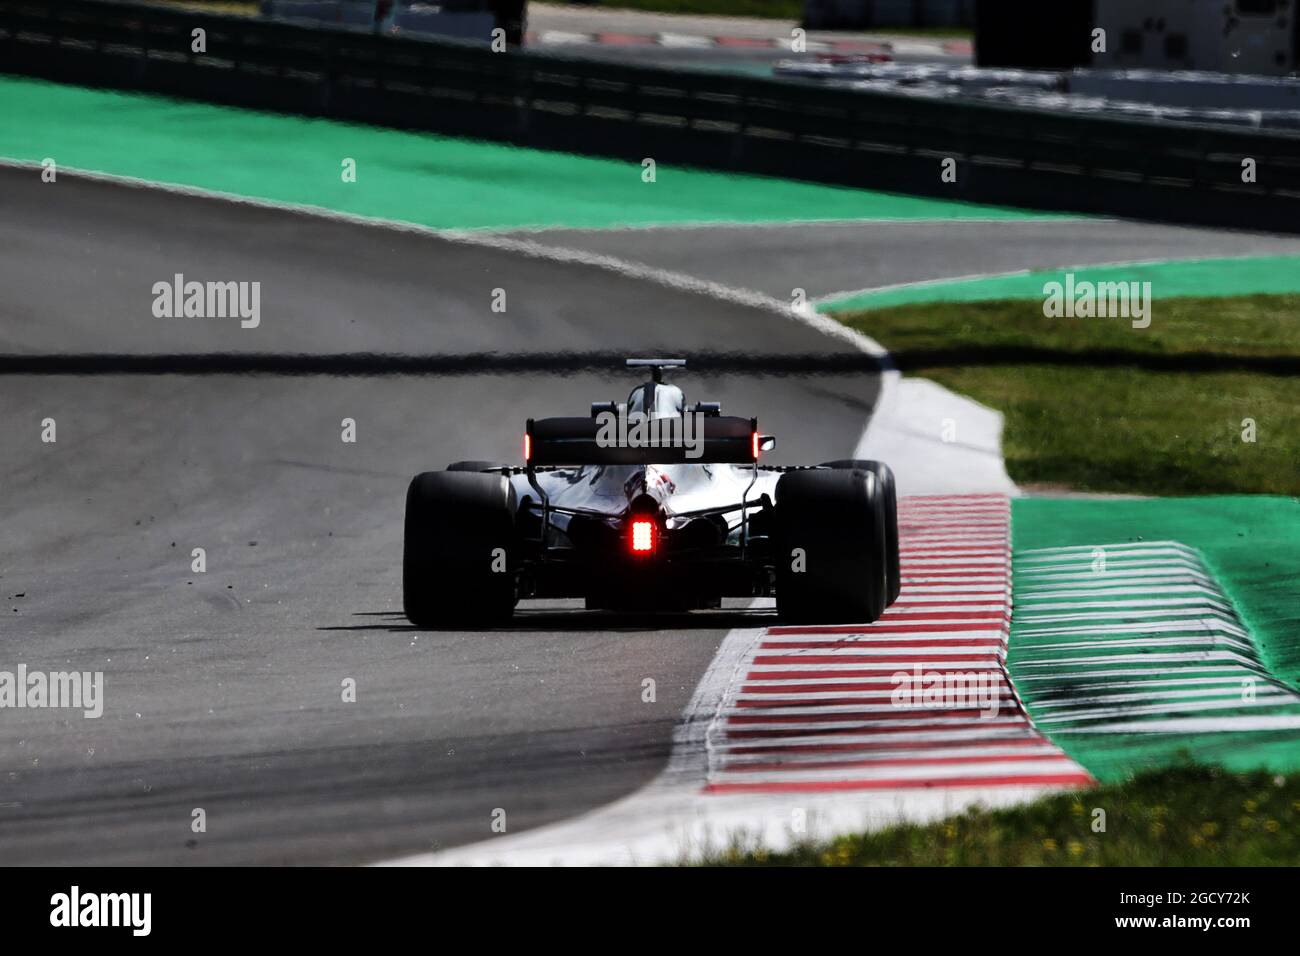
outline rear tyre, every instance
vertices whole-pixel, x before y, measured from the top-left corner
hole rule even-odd
[[[499,623],[510,619],[516,602],[513,521],[515,505],[511,483],[502,475],[447,472],[426,472],[415,477],[407,490],[403,564],[403,603],[406,616],[417,627],[432,628]]]
[[[858,469],[871,472],[876,475],[882,491],[886,514],[886,532],[888,552],[888,567],[889,581],[888,604],[892,605],[898,599],[901,589],[901,576],[899,538],[897,515],[897,498],[895,476],[890,467],[883,462],[870,460],[839,460],[823,463],[823,467],[838,469]]]
[[[490,469],[507,467],[497,462],[474,460],[452,462],[444,469],[448,472],[484,472]]]
[[[886,607],[888,594],[886,512],[880,486],[873,472],[852,469],[825,471],[797,471],[784,474],[776,485],[776,573],[777,607],[782,620],[792,623],[869,623],[878,619]]]

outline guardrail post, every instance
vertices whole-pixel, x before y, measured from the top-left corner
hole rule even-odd
[[[744,86],[736,86],[736,92],[737,100],[735,117],[736,121],[736,129],[731,140],[729,154],[730,165],[734,168],[742,168],[745,151],[745,141],[747,133],[746,110],[748,99]]]
[[[335,38],[332,34],[326,33],[324,37],[322,57],[323,61],[319,86],[317,93],[317,108],[322,115],[328,115],[333,97],[333,87],[336,80],[336,73],[334,59],[335,46],[334,42]]]
[[[135,65],[135,77],[136,82],[143,84],[147,75],[150,49],[149,36],[147,25],[143,19],[135,19],[130,22],[139,39],[138,40],[142,53]]]
[[[1196,160],[1193,166],[1193,173],[1192,188],[1197,189],[1203,186],[1210,179],[1207,175],[1207,169],[1209,162],[1209,152],[1204,131],[1199,131],[1195,138],[1196,154]]]
[[[518,84],[517,90],[511,99],[511,107],[513,115],[513,128],[516,139],[522,140],[526,138],[531,127],[532,99],[534,83],[534,73],[531,65],[525,66],[511,59],[504,61],[509,65],[511,73]],[[512,51],[502,54],[492,54],[495,56],[516,57]],[[584,78],[579,78],[580,85]]]

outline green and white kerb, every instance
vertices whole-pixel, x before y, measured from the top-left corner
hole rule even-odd
[[[1300,695],[1270,673],[1242,621],[1197,552],[1175,541],[1033,549],[1014,555],[1015,600],[1012,642],[1014,683],[1037,726],[1051,736],[1077,734],[1192,734],[1300,729]]]

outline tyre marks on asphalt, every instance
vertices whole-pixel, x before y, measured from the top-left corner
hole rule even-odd
[[[1300,694],[1270,673],[1242,620],[1197,551],[1178,542],[1166,541],[1039,549],[1016,554],[1016,648],[1013,665],[1017,684],[1040,727],[1049,734],[1188,734],[1300,729]]]
[[[903,586],[899,599],[876,624],[769,628],[742,669],[744,676],[729,689],[708,733],[709,766],[706,790],[712,793],[871,790],[961,787],[1089,786],[1092,778],[1033,728],[1019,703],[1004,668],[1011,612],[1009,500],[999,495],[904,497],[898,506]],[[918,688],[920,699],[899,697],[901,686]]]

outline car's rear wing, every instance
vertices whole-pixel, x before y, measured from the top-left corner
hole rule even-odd
[[[621,417],[563,417],[528,420],[525,435],[525,462],[528,467],[564,465],[605,464],[645,465],[650,464],[712,463],[755,464],[761,450],[756,420],[730,416],[700,415],[645,420],[640,431]]]

